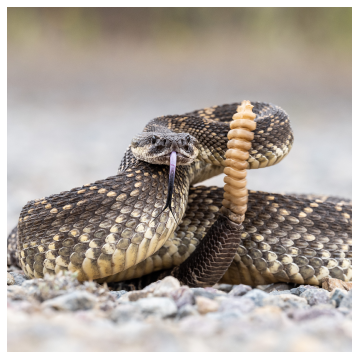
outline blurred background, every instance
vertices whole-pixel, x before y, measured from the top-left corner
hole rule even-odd
[[[294,132],[294,146],[289,156],[277,166],[248,172],[248,188],[265,191],[328,194],[351,198],[352,192],[351,167],[352,156],[351,113],[351,69],[352,17],[351,8],[8,8],[8,232],[15,226],[22,207],[27,201],[57,193],[115,174],[124,152],[134,134],[140,132],[148,121],[160,115],[179,114],[209,106],[248,100],[269,102],[279,105],[289,114]],[[223,186],[223,175],[210,180],[206,183]]]

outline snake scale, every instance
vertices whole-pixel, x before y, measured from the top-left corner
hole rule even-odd
[[[134,137],[123,158],[116,175],[55,195],[28,202],[22,209],[18,224],[8,237],[8,264],[18,264],[29,278],[42,277],[47,273],[53,274],[63,270],[77,272],[79,280],[95,280],[101,283],[131,280],[163,272],[177,276],[184,284],[205,286],[216,282],[255,285],[279,282],[320,285],[325,277],[332,277],[347,281],[352,281],[352,201],[333,197],[294,195],[285,195],[248,190],[247,207],[244,220],[239,224],[230,220],[221,209],[226,188],[192,186],[224,171],[230,123],[240,103],[235,103],[207,108],[180,115],[158,117],[148,123],[142,133]],[[289,152],[293,143],[293,136],[287,114],[278,106],[261,102],[251,102],[256,123],[246,164],[247,170],[277,165]],[[177,153],[177,166],[172,189],[169,185],[170,153]],[[204,282],[192,279],[204,268],[207,272]]]

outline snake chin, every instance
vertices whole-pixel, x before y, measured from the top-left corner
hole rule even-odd
[[[177,154],[177,165],[189,165],[197,158],[199,150],[197,149],[198,144],[197,139],[187,133],[176,133],[168,132],[164,133],[144,132],[134,137],[131,142],[131,150],[133,154],[137,159],[153,164],[170,165],[170,155],[174,150]]]

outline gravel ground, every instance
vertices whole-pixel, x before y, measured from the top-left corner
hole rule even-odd
[[[73,273],[58,274],[54,277],[46,275],[44,279],[27,280],[22,271],[12,267],[7,272],[8,320],[8,351],[352,351],[352,296],[351,283],[344,283],[338,280],[329,280],[323,285],[326,289],[307,285],[295,286],[282,283],[254,288],[244,285],[229,285],[223,284],[208,288],[190,288],[181,285],[176,278],[168,277],[141,290],[129,292],[93,282],[79,283]]]

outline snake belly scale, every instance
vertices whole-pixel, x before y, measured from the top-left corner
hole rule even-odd
[[[142,133],[134,138],[121,163],[117,175],[64,192],[27,203],[22,209],[17,227],[8,237],[8,262],[17,262],[29,277],[43,277],[45,273],[53,274],[62,270],[77,271],[79,280],[95,280],[101,282],[123,281],[179,265],[189,258],[219,216],[225,190],[216,187],[192,186],[197,183],[223,172],[226,158],[229,124],[239,104],[216,106],[181,115],[159,117],[149,122]],[[351,281],[351,245],[351,215],[352,207],[350,201],[330,197],[285,195],[248,191],[248,205],[238,246],[232,262],[220,281],[225,283],[254,285],[271,283],[279,281],[320,285],[325,277],[332,277],[347,281]],[[288,117],[281,108],[267,103],[253,102],[256,126],[247,164],[248,169],[267,167],[279,163],[289,152],[293,143],[293,136]],[[169,167],[165,158],[166,149],[178,151],[178,165],[176,172],[172,199],[173,217],[168,208],[161,212],[166,202]]]

